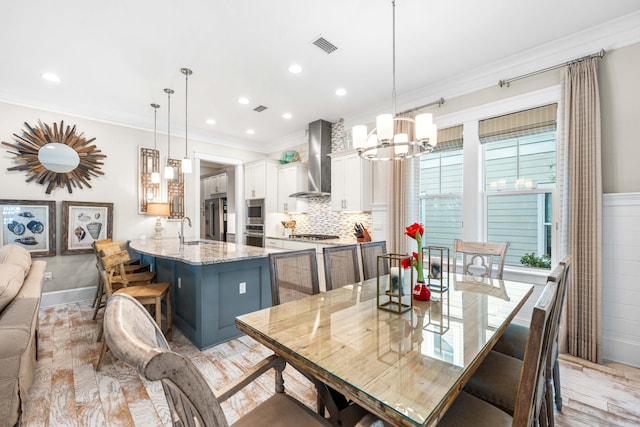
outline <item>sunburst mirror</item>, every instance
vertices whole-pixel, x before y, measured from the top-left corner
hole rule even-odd
[[[22,135],[13,134],[16,143],[1,142],[15,151],[7,151],[14,155],[18,165],[9,167],[8,171],[25,171],[27,175],[27,182],[34,181],[42,185],[46,185],[46,193],[50,194],[53,189],[66,187],[71,194],[74,187],[82,189],[84,184],[90,188],[89,179],[105,174],[100,170],[106,156],[92,143],[96,138],[86,139],[83,133],[76,134],[76,126],[64,126],[64,121],[53,123],[53,127],[38,121],[38,125],[34,127],[25,122],[25,127],[22,131]]]

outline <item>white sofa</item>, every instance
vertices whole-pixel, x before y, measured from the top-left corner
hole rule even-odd
[[[0,248],[0,427],[15,425],[19,418],[27,391],[33,382],[35,374],[38,315],[46,265],[45,261],[32,261],[30,253],[23,248],[16,245],[7,245]]]

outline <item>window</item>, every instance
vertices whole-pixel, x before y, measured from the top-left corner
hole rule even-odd
[[[482,121],[479,124],[480,141],[484,149],[484,188],[486,199],[486,233],[487,241],[508,241],[510,244],[505,261],[507,265],[521,266],[523,257],[528,254],[526,265],[539,267],[549,265],[552,254],[552,216],[555,192],[556,170],[556,118],[557,104],[545,106]]]
[[[421,222],[425,227],[425,245],[449,247],[453,251],[453,240],[462,238],[462,191],[463,181],[462,126],[456,126],[438,131],[438,144],[432,154],[420,157],[420,214]]]

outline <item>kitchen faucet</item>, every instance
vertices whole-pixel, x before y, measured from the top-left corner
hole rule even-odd
[[[184,243],[184,225],[185,219],[188,223],[189,227],[192,227],[192,225],[191,221],[189,217],[186,216],[182,218],[181,223],[181,230],[179,235],[180,247],[181,249]]]

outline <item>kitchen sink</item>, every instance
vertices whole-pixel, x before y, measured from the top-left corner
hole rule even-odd
[[[189,241],[182,243],[186,246],[195,245],[210,245],[215,244],[215,242],[207,241],[197,240],[195,241]]]

